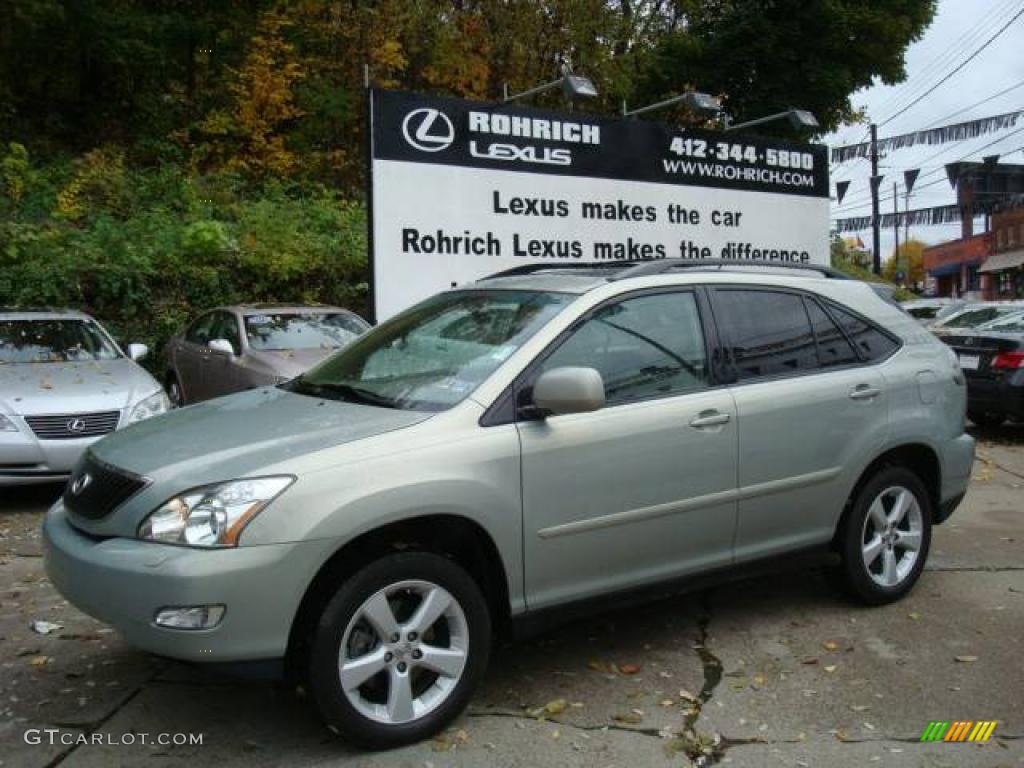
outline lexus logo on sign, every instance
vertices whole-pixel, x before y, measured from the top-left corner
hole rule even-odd
[[[66,425],[67,430],[72,433],[80,433],[86,430],[86,422],[80,418],[76,418],[67,422]]]
[[[76,496],[79,495],[91,484],[92,478],[90,474],[87,471],[74,480],[71,486],[71,493]]]
[[[412,147],[425,152],[439,152],[449,147],[454,142],[454,128],[449,118],[442,112],[433,108],[420,108],[409,113],[402,122],[402,132],[405,139]]]

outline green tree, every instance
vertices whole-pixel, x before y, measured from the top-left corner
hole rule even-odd
[[[759,117],[795,106],[814,112],[824,133],[860,116],[850,101],[850,95],[878,79],[889,85],[905,79],[904,53],[908,45],[921,37],[935,13],[935,0],[773,0],[722,0],[714,2],[685,2],[686,23],[663,37],[641,88],[647,100],[654,100],[690,84],[703,91],[720,95],[727,111],[739,121]],[[785,123],[764,129],[784,133]]]

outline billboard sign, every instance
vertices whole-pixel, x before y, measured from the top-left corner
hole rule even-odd
[[[653,122],[385,91],[371,91],[371,245],[373,291],[377,320],[382,320],[439,291],[526,263],[601,262],[668,258],[718,258],[786,263],[829,264],[827,148],[732,133],[680,128]]]

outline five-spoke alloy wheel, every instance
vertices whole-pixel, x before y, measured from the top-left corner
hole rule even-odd
[[[464,707],[486,664],[490,643],[490,622],[486,603],[476,583],[458,564],[436,554],[415,552],[385,556],[361,570],[344,583],[325,608],[314,639],[310,670],[310,684],[325,719],[355,743],[374,748],[392,747],[425,738],[444,726]]]
[[[917,580],[924,566],[930,542],[932,513],[930,499],[924,486],[916,474],[904,467],[889,467],[878,472],[860,488],[839,529],[839,547],[842,560],[842,574],[844,583],[856,597],[867,603],[878,604],[894,601],[908,592]]]

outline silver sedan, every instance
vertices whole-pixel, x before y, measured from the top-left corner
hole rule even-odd
[[[0,311],[0,486],[66,479],[86,447],[116,429],[168,410],[168,399],[157,381],[135,362],[148,354],[145,344],[130,344],[126,355],[99,323],[84,313],[69,311]]]
[[[371,326],[360,317],[347,310],[332,306],[264,305],[221,306],[200,315],[184,330],[169,341],[165,351],[165,387],[175,407],[261,386],[276,384],[294,378],[321,360],[349,343]]]

